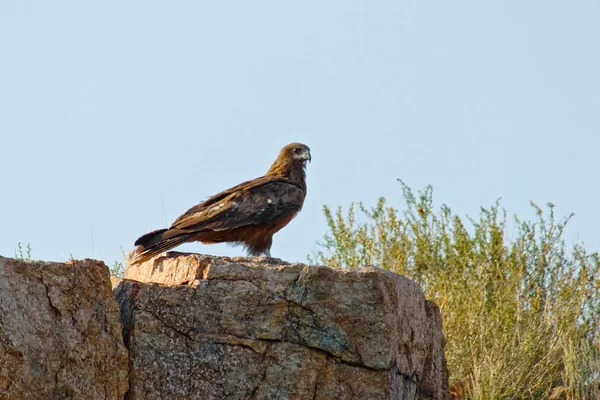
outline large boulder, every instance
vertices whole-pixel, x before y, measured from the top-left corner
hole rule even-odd
[[[119,309],[111,290],[108,268],[102,262],[87,260],[62,263],[23,261],[0,257],[0,399],[122,399],[128,389],[128,353],[123,343]]]
[[[440,314],[435,304],[427,301],[417,284],[403,277],[377,268],[342,269],[286,263],[272,258],[228,258],[171,252],[139,265],[129,266],[115,290],[123,318],[125,343],[130,353],[130,382],[129,399],[392,399],[448,399],[448,381]]]

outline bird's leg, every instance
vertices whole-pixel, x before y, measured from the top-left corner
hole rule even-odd
[[[271,258],[271,256],[270,249],[268,249],[264,252],[265,256],[266,256],[270,258]]]

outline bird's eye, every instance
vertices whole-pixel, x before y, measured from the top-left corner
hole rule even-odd
[[[297,153],[299,150],[299,148],[294,148],[293,151],[295,153]]]

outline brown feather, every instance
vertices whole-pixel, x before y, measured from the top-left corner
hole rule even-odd
[[[169,229],[160,229],[141,236],[134,244],[138,246],[132,263],[138,263],[186,242],[199,241],[206,244],[224,242],[243,245],[250,255],[269,254],[273,235],[289,223],[302,208],[306,193],[305,169],[306,161],[310,161],[310,149],[301,143],[292,143],[281,150],[277,158],[264,176],[240,184],[217,194],[196,205],[177,218]]]

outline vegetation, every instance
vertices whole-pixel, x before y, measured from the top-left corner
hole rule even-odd
[[[31,260],[31,247],[29,243],[24,247],[22,246],[21,242],[19,242],[15,251],[15,258],[24,261]]]
[[[361,203],[353,203],[345,214],[340,206],[335,212],[325,205],[324,210],[330,230],[320,244],[321,250],[311,257],[311,261],[337,267],[352,267],[375,265],[397,272],[417,281],[423,288],[427,297],[435,301],[441,308],[446,340],[446,352],[452,387],[467,399],[503,399],[548,398],[552,392],[562,391],[569,399],[600,398],[600,258],[597,252],[590,254],[578,243],[568,252],[563,239],[563,232],[570,218],[556,219],[553,205],[548,203],[546,211],[532,203],[537,215],[535,221],[523,221],[515,217],[515,235],[508,237],[506,211],[499,208],[499,202],[488,208],[482,208],[478,219],[468,218],[467,224],[445,205],[434,211],[431,185],[416,195],[400,180],[406,204],[403,214],[381,198],[375,207],[368,209]]]
[[[119,262],[115,261],[112,267],[109,267],[110,271],[110,275],[113,276],[121,278],[125,277],[124,276],[125,268],[122,262]]]

